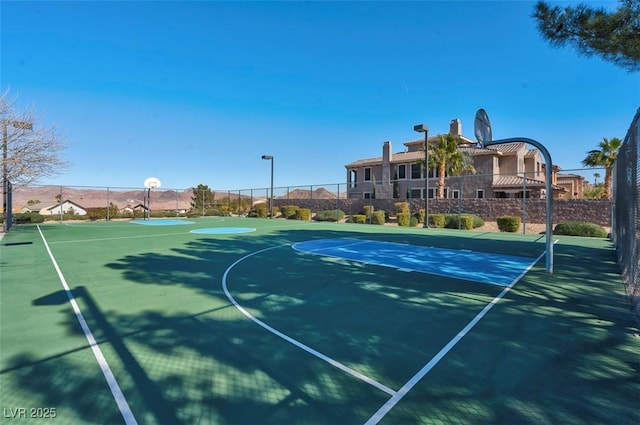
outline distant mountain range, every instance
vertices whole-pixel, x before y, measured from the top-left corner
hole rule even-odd
[[[18,187],[13,189],[13,211],[19,211],[30,203],[37,203],[47,206],[56,205],[60,196],[64,200],[69,200],[85,208],[98,207],[106,207],[109,203],[113,203],[119,208],[144,204],[146,190],[91,189],[55,186],[42,186],[38,187]],[[183,191],[168,190],[164,191],[160,190],[151,192],[151,210],[159,210],[190,209],[193,195],[193,189],[187,189]],[[336,199],[336,194],[323,188],[313,190],[295,189],[282,196],[276,196],[276,199]],[[238,192],[214,192],[216,199],[226,199],[228,195],[237,200]],[[253,196],[254,202],[264,201],[267,196]],[[246,199],[251,195],[240,193],[240,198]]]

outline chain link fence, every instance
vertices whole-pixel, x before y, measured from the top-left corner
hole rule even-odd
[[[546,221],[545,186],[540,173],[515,173],[497,175],[469,175],[446,177],[443,186],[437,177],[430,177],[427,185],[419,176],[387,181],[377,180],[342,183],[274,187],[272,193],[270,187],[234,190],[210,190],[208,186],[200,185],[195,188],[150,190],[141,188],[75,186],[43,186],[15,187],[11,194],[14,213],[51,220],[80,219],[106,219],[221,215],[248,216],[260,204],[272,203],[274,216],[278,215],[280,208],[290,206],[309,209],[312,217],[321,211],[340,210],[347,216],[361,214],[366,210],[384,211],[387,219],[394,222],[398,203],[408,203],[411,214],[419,214],[420,210],[433,214],[471,214],[493,223],[499,216],[520,216],[522,233],[527,233],[530,224],[539,232],[543,232]],[[554,174],[553,224],[571,220],[580,220],[597,224],[606,228],[611,226],[611,200],[602,199],[605,172],[602,168],[564,170]],[[19,217],[19,222],[23,222],[25,217]]]
[[[637,142],[640,138],[640,108],[639,108],[630,126],[617,157],[613,172],[613,195],[614,199],[613,212],[613,227],[612,238],[616,248],[617,258],[633,311],[637,320],[640,321],[640,197],[640,168],[639,164],[640,156],[640,146]]]

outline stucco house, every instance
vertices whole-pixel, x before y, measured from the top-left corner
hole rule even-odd
[[[42,208],[37,212],[41,215],[60,215],[62,209],[62,214],[86,215],[86,208],[74,202],[69,200],[65,200],[58,204],[47,206]],[[30,207],[33,208],[34,206]]]
[[[541,153],[538,149],[530,149],[526,143],[510,143],[480,148],[477,143],[462,134],[462,125],[460,119],[452,119],[449,132],[460,140],[459,149],[469,154],[476,172],[472,174],[467,173],[462,176],[445,176],[444,198],[544,198],[546,194],[546,175]],[[391,141],[384,142],[382,149],[382,156],[358,160],[345,165],[347,172],[347,198],[412,199],[425,199],[425,179],[423,167],[425,157],[424,146],[425,142],[422,138],[404,142],[405,151],[393,153]],[[430,168],[428,182],[428,197],[434,199],[437,195],[438,171]],[[566,191],[565,187],[555,184],[553,197],[558,197]],[[429,145],[437,143],[439,135],[427,137]],[[560,168],[554,167],[554,178]]]
[[[119,213],[123,215],[132,215],[141,214],[145,213],[148,209],[147,206],[141,203],[140,203],[132,205],[128,204],[120,209],[119,207]]]

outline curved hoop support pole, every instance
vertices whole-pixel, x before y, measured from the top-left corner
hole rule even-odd
[[[485,147],[493,145],[522,142],[535,146],[542,152],[546,166],[546,208],[547,212],[546,217],[546,271],[549,273],[553,273],[553,241],[552,222],[553,209],[552,200],[553,196],[552,183],[552,160],[549,152],[544,145],[537,141],[529,138],[518,137],[516,138],[511,138],[484,142]]]

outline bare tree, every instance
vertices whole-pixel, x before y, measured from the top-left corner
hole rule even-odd
[[[12,183],[22,185],[31,184],[44,177],[51,177],[57,175],[68,168],[69,163],[62,158],[62,153],[67,148],[55,126],[47,127],[38,125],[39,118],[32,107],[22,111],[17,111],[15,105],[15,99],[9,97],[9,89],[0,96],[0,121],[2,125],[2,166],[3,178]]]

